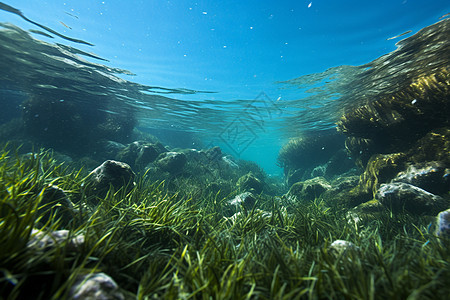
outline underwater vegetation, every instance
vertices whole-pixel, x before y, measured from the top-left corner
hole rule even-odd
[[[290,187],[296,182],[324,175],[327,179],[331,179],[348,171],[354,167],[354,163],[344,150],[344,144],[345,138],[334,130],[330,132],[318,133],[314,135],[308,135],[301,137],[293,138],[280,149],[277,160],[277,164],[284,169],[286,184]]]
[[[89,192],[89,170],[78,169],[67,163],[58,163],[50,151],[42,151],[21,155],[9,145],[0,151],[0,280],[0,299],[59,299],[80,297],[81,292],[88,289],[81,285],[91,280],[103,282],[95,291],[114,299],[384,299],[445,299],[450,292],[448,281],[450,274],[450,251],[447,225],[443,225],[449,213],[434,221],[430,217],[388,212],[357,221],[346,217],[346,211],[340,208],[332,201],[295,202],[285,198],[268,197],[263,200],[256,194],[253,207],[243,207],[230,217],[226,216],[226,197],[220,197],[216,194],[195,194],[173,192],[164,188],[164,182],[154,180],[144,174],[137,174],[134,186],[111,187],[104,197]],[[434,235],[440,227],[446,233]]]
[[[219,146],[208,149],[173,149],[134,128],[143,111],[155,127],[169,115],[176,115],[188,129],[202,116],[208,130],[225,120],[223,112],[158,95],[162,93],[196,93],[192,91],[143,86],[116,77],[129,72],[85,61],[76,48],[39,42],[14,25],[1,24],[0,65],[4,71],[0,79],[20,87],[26,98],[21,104],[21,117],[0,126],[0,139],[11,142],[0,149],[0,299],[82,299],[97,297],[113,299],[445,299],[450,293],[449,209],[450,205],[449,43],[450,21],[444,20],[401,42],[397,50],[361,67],[337,67],[346,75],[344,84],[339,80],[329,81],[336,88],[347,87],[339,101],[317,105],[325,115],[324,127],[329,128],[330,111],[339,113],[336,133],[319,135],[307,134],[293,139],[281,149],[278,161],[285,171],[285,186],[266,175],[255,163],[237,160],[223,153]],[[296,114],[299,123],[287,121],[290,125],[315,123]]]
[[[336,173],[342,178],[352,175],[360,175],[359,182],[343,194],[337,195],[341,203],[350,208],[360,205],[368,209],[387,207],[392,210],[406,210],[414,214],[424,214],[435,215],[440,211],[449,207],[450,199],[450,103],[450,74],[448,69],[450,44],[447,37],[450,32],[450,20],[446,19],[425,28],[414,35],[399,42],[396,50],[362,66],[356,67],[341,67],[318,74],[296,79],[288,83],[300,86],[313,83],[325,76],[334,76],[338,79],[319,89],[318,96],[326,97],[326,93],[336,92],[341,95],[339,101],[330,102],[319,109],[325,113],[334,109],[338,134],[345,139],[345,150],[358,169],[353,173],[343,170]],[[308,179],[315,177],[325,177],[328,181],[336,178],[326,178],[331,159],[326,163],[316,157],[327,140],[323,138],[312,139],[296,138],[287,143],[280,151],[279,162],[284,167],[286,180],[289,187],[294,187],[288,196],[296,197],[305,193],[302,189]],[[317,161],[314,168],[314,160],[307,160],[313,156]],[[347,161],[341,156],[337,161]]]

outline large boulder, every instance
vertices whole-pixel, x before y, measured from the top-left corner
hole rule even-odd
[[[171,174],[177,174],[181,172],[187,161],[186,156],[184,153],[172,152],[167,152],[162,154],[158,157],[158,159],[153,163],[161,170],[167,172]]]
[[[391,209],[395,212],[399,212],[405,210],[411,213],[431,215],[436,214],[444,209],[448,208],[449,203],[439,196],[428,192],[420,188],[407,183],[399,182],[394,182],[396,183],[382,184],[381,185],[375,197],[378,200],[385,206]]]
[[[407,170],[399,172],[392,182],[402,182],[414,185],[423,189],[427,191],[438,195],[447,193],[450,189],[450,169],[445,167],[445,165],[443,162],[435,161],[429,161],[431,162],[426,162],[414,164],[408,164]]]
[[[124,187],[129,191],[135,184],[135,174],[129,165],[125,163],[112,160],[107,160],[101,165],[95,169],[90,173],[88,186],[90,192],[100,197],[104,197],[110,188],[111,186],[116,190]]]
[[[370,159],[363,174],[360,177],[358,185],[349,192],[348,199],[348,204],[353,207],[367,201],[371,200],[376,193],[381,183],[389,182],[398,172],[404,169],[406,159],[406,155],[403,153],[393,153],[391,154],[381,154],[373,155]]]
[[[406,152],[383,154],[375,154],[369,159],[364,172],[361,176],[359,184],[349,193],[348,201],[351,207],[366,201],[371,200],[376,193],[380,184],[393,181],[410,183],[424,188],[425,190],[439,194],[445,194],[448,190],[450,159],[450,128],[439,128],[431,131],[426,135],[420,139]]]
[[[54,185],[47,185],[42,191],[42,199],[39,204],[38,211],[40,215],[40,223],[45,224],[50,218],[55,219],[60,219],[62,225],[66,225],[71,222],[76,211],[71,201],[68,197],[64,190]]]
[[[313,201],[321,196],[326,191],[331,189],[332,187],[325,178],[321,177],[315,177],[317,178],[310,179],[303,182],[298,182],[293,185],[292,186],[287,194],[287,198],[294,201]]]
[[[163,145],[159,142],[155,143],[150,143],[142,141],[135,141],[127,146],[117,153],[116,160],[124,162],[128,164],[134,168],[141,169],[145,168],[148,164],[154,162],[159,155],[167,151]]]
[[[237,182],[238,189],[244,192],[246,191],[248,192],[252,192],[258,194],[260,194],[263,190],[264,185],[262,181],[256,177],[251,173],[249,173],[239,178]]]

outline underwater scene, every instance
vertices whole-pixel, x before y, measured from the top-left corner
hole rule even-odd
[[[19,0],[0,2],[0,299],[450,299],[450,1],[426,0],[334,1],[156,1],[42,1]]]

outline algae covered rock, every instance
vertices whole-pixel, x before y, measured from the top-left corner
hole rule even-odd
[[[363,174],[360,177],[358,185],[349,192],[349,203],[351,206],[355,206],[361,203],[372,199],[374,195],[375,195],[380,184],[390,181],[398,172],[404,168],[406,157],[407,156],[403,153],[384,154],[373,155],[370,159]]]
[[[256,177],[251,173],[249,173],[239,178],[237,182],[237,187],[238,185],[239,190],[244,191],[253,192],[257,194],[260,194],[263,190],[264,185],[262,181]]]
[[[97,152],[99,152],[99,156],[105,157],[108,159],[112,159],[116,157],[119,152],[123,150],[126,146],[123,144],[115,141],[107,140],[102,140],[97,143]]]
[[[355,163],[344,149],[339,149],[329,160],[324,166],[325,168],[323,176],[329,180],[336,178],[350,171],[355,167]],[[316,175],[312,177],[317,177]]]
[[[229,204],[232,206],[237,207],[242,206],[246,208],[248,210],[252,209],[256,202],[256,200],[252,193],[250,192],[245,192],[238,195],[229,201]]]
[[[139,167],[144,167],[148,165],[150,163],[154,162],[158,156],[162,153],[166,151],[162,145],[163,144],[147,144],[141,146],[135,160],[135,165]]]
[[[434,129],[429,132],[422,138],[418,140],[414,146],[410,151],[411,161],[417,163],[425,162],[430,161],[439,161],[443,163],[447,168],[450,167],[450,127],[442,127]]]
[[[316,178],[310,179],[303,182],[298,182],[291,186],[290,190],[287,194],[287,197],[293,200],[298,201],[312,201],[320,197],[323,193],[332,188],[326,179],[322,177],[318,177]]]
[[[299,137],[292,139],[281,148],[277,160],[278,165],[283,168],[286,176],[287,176],[296,170],[300,170],[304,172],[308,170],[310,171],[319,165],[326,164],[335,153],[344,147],[344,137],[336,132],[332,132],[332,133]]]
[[[372,156],[367,163],[364,173],[361,175],[359,184],[349,194],[350,204],[354,206],[365,201],[372,199],[381,183],[389,183],[389,181],[410,183],[423,188],[428,191],[438,194],[445,194],[449,189],[450,147],[450,129],[446,128],[442,128],[431,131],[427,135],[420,139],[406,152],[386,154],[377,154]]]
[[[337,124],[337,130],[347,135],[346,148],[359,167],[365,168],[358,185],[349,194],[349,205],[354,206],[365,201],[371,200],[382,183],[388,184],[390,181],[410,183],[421,187],[427,191],[439,194],[444,194],[448,192],[448,177],[446,169],[450,168],[450,130],[449,126],[450,104],[450,87],[449,83],[450,75],[447,68],[440,67],[426,73],[412,73],[411,78],[405,79],[392,91],[381,93],[363,105],[346,112]]]
[[[167,151],[163,145],[159,142],[155,143],[150,143],[143,141],[135,141],[127,146],[117,153],[116,158],[118,161],[122,161],[128,164],[133,167],[140,169],[144,168],[150,163],[154,162],[159,155]]]
[[[172,152],[168,152],[161,154],[158,158],[154,163],[157,167],[163,171],[167,172],[171,174],[176,174],[181,172],[187,161],[186,156],[184,153]]]
[[[375,197],[381,203],[395,212],[399,212],[403,210],[416,214],[434,214],[448,207],[449,203],[439,196],[435,195],[413,185],[401,182],[395,182],[397,183],[381,184]]]
[[[381,95],[375,100],[350,111],[343,115],[337,125],[338,130],[350,136],[368,140],[378,151],[381,149],[386,152],[405,152],[419,139],[426,135],[429,131],[447,124],[450,113],[450,107],[449,103],[450,91],[448,82],[450,75],[445,68],[426,75],[420,75],[405,84],[401,90],[391,94]],[[358,153],[357,149],[351,151],[354,155]],[[349,141],[348,145],[357,145]]]
[[[216,161],[221,160],[223,156],[221,148],[217,146],[214,147],[209,149],[205,151],[207,158],[211,161]]]
[[[345,147],[347,151],[350,156],[354,160],[356,165],[361,169],[364,169],[371,156],[382,151],[382,149],[377,149],[377,145],[375,145],[373,139],[361,138],[362,137],[348,136],[345,142]]]
[[[347,220],[351,223],[359,223],[363,220],[373,220],[377,219],[380,213],[386,212],[386,207],[377,200],[374,199],[369,201],[362,203],[355,207],[349,210],[346,215]]]
[[[112,160],[107,160],[101,165],[95,169],[90,173],[89,187],[89,191],[101,197],[103,197],[112,186],[116,191],[117,190],[123,187],[130,189],[135,185],[134,181],[136,176],[129,165],[125,163]]]
[[[40,222],[45,223],[51,218],[60,218],[63,225],[69,224],[72,220],[73,216],[76,212],[74,208],[73,204],[66,194],[64,190],[54,185],[48,185],[43,189],[41,202],[39,204],[38,211],[41,216]]]

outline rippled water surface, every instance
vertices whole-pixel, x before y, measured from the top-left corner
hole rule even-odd
[[[274,161],[280,147],[288,138],[334,129],[335,123],[345,111],[386,94],[397,92],[415,76],[425,75],[448,67],[450,52],[450,20],[444,15],[450,11],[450,4],[446,1],[386,1],[363,5],[356,1],[338,4],[333,1],[284,1],[280,4],[262,1],[210,3],[184,1],[131,1],[124,3],[80,1],[76,3],[32,1],[11,1],[0,4],[0,75],[1,101],[18,104],[32,94],[52,101],[78,103],[87,109],[136,119],[138,128],[152,132],[188,132],[197,136],[204,146],[219,145],[228,153],[258,162],[270,173],[279,173]],[[15,112],[0,114],[3,123],[21,113],[19,109]],[[185,148],[199,146],[186,143]]]

